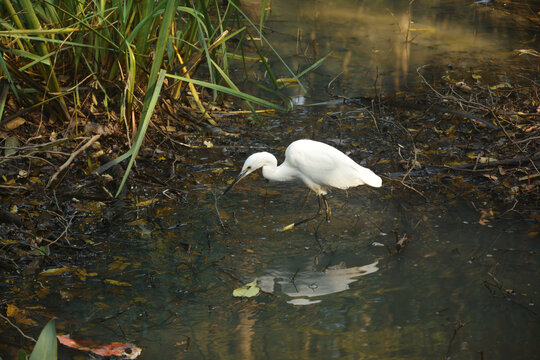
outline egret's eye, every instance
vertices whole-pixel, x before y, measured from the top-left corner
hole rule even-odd
[[[247,170],[251,170],[251,166],[249,166],[248,165]]]

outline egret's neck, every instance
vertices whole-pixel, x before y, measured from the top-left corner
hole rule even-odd
[[[292,169],[284,164],[277,166],[277,162],[275,165],[267,165],[263,166],[262,170],[263,176],[267,179],[271,181],[290,181],[296,179],[296,172],[292,171]]]

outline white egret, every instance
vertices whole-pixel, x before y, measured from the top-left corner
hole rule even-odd
[[[318,195],[319,209],[315,215],[284,227],[282,231],[288,230],[296,226],[316,218],[322,214],[322,203],[324,202],[327,221],[331,215],[331,211],[325,196],[330,188],[346,189],[365,184],[374,187],[381,187],[382,179],[371,170],[361,166],[338,149],[324,143],[307,139],[303,139],[292,142],[286,150],[284,162],[278,166],[276,157],[268,152],[260,152],[250,155],[244,163],[242,170],[239,174],[226,189],[223,194],[227,193],[233,186],[246,176],[260,168],[264,177],[271,181],[284,181],[301,180],[310,189]]]

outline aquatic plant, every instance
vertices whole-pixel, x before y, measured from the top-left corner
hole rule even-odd
[[[214,101],[224,94],[244,100],[248,108],[254,111],[257,105],[272,109],[285,109],[282,105],[242,92],[229,75],[232,61],[250,62],[260,62],[266,67],[275,92],[279,85],[257,42],[267,43],[261,32],[265,9],[263,6],[260,26],[255,25],[234,2],[178,0],[110,1],[77,2],[52,0],[43,2],[28,0],[4,0],[0,6],[4,15],[0,22],[0,45],[2,53],[0,62],[0,105],[0,126],[25,113],[39,108],[49,123],[60,121],[59,129],[80,134],[88,118],[94,117],[123,126],[132,148],[114,163],[132,157],[131,166],[143,139],[158,98],[166,90],[166,97],[172,102],[180,102],[195,110],[201,119],[215,126],[215,119],[210,116],[207,99]],[[21,110],[3,119],[4,106],[11,91]],[[285,65],[297,82],[299,78]],[[250,51],[245,45],[257,49]]]

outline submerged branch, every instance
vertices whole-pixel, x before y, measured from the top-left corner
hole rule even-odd
[[[93,136],[90,140],[79,149],[72,153],[68,159],[52,176],[46,186],[47,189],[51,184],[63,170],[69,166],[78,155],[89,147],[96,141],[101,137],[101,133]]]

